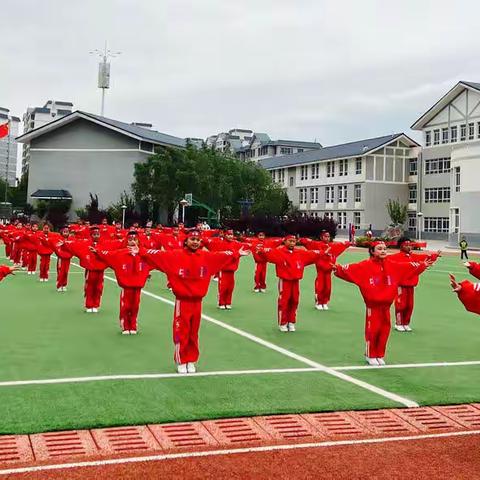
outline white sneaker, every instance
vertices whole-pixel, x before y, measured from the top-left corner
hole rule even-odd
[[[93,313],[98,313],[98,309],[96,308],[92,308],[91,311]]]
[[[225,307],[227,310],[231,310],[232,308],[232,306],[230,305],[225,305]]]
[[[262,293],[266,293],[266,289],[260,289],[261,294]]]
[[[194,363],[192,362],[188,362],[186,366],[188,374],[189,373],[196,373],[196,368]]]
[[[65,292],[67,291],[67,287],[62,287],[64,293]]]
[[[131,332],[127,330],[123,330],[122,333],[122,335],[129,335],[130,333]]]
[[[222,310],[225,310],[226,308],[226,306],[224,305],[219,305],[218,308]]]
[[[187,368],[187,364],[178,364],[177,367],[177,372],[180,374],[187,374],[188,372]]]
[[[287,324],[283,325],[279,325],[279,330],[282,332],[287,332],[289,331],[288,326]]]
[[[260,289],[255,288],[254,291],[256,293],[260,293]]]
[[[381,366],[385,366],[386,364],[383,358],[378,358],[376,359],[379,365]]]
[[[315,307],[315,309],[319,310],[323,310],[323,308],[324,310],[323,305],[319,304],[316,304]]]
[[[409,325],[405,325],[404,327],[404,331],[409,332],[413,331],[412,330],[412,329]]]
[[[296,330],[296,325],[293,323],[288,323],[287,326],[289,332],[295,332]]]
[[[129,331],[130,335],[136,335],[137,334],[137,330],[131,330]]]
[[[218,282],[218,277],[213,277],[212,280],[216,282]]]
[[[323,310],[329,310],[329,308],[327,304],[323,304]]]
[[[85,311],[87,313],[92,313],[93,309],[89,308],[86,308]]]
[[[395,325],[395,330],[402,332],[406,331],[405,330],[405,327],[402,325]]]
[[[367,363],[371,366],[379,366],[379,364],[377,358],[372,358],[366,357],[366,359]]]
[[[63,292],[63,290],[60,286],[58,289],[57,287],[57,292]]]

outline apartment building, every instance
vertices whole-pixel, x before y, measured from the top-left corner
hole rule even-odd
[[[321,149],[264,159],[259,163],[270,172],[274,181],[286,188],[289,197],[293,204],[306,214],[314,216],[326,216],[338,221],[338,229],[342,234],[352,223],[358,230],[364,230],[372,226],[374,233],[380,233],[390,222],[386,206],[389,199],[397,199],[404,204],[409,202],[409,184],[417,181],[413,174],[420,148],[418,144],[403,133],[390,135],[321,148]]]
[[[7,181],[10,186],[15,186],[16,184],[17,155],[18,147],[16,139],[19,132],[20,119],[15,116],[11,116],[9,108],[0,107],[0,124],[9,123],[9,134],[6,136],[0,139],[0,178],[5,181]],[[4,201],[1,198],[0,201]]]
[[[422,132],[423,138],[422,154],[418,161],[417,212],[421,212],[422,216],[418,217],[419,227],[426,238],[438,237],[449,238],[451,244],[455,245],[462,234],[466,235],[472,244],[480,245],[480,219],[476,211],[480,195],[480,83],[460,81],[417,120],[411,128]]]

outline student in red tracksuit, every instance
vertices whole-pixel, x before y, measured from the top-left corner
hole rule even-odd
[[[476,262],[469,261],[464,263],[464,266],[468,268],[470,274],[477,278],[478,279],[480,279],[480,264]]]
[[[278,316],[278,322],[279,330],[283,332],[292,332],[296,331],[296,317],[299,300],[299,281],[303,278],[304,268],[316,262],[325,254],[319,251],[307,251],[296,247],[297,241],[295,235],[289,235],[284,238],[284,245],[280,247],[272,249],[265,249],[259,248],[258,252],[267,261],[276,265],[276,274],[279,279]]]
[[[28,252],[27,275],[35,275],[37,267],[38,254],[37,251],[37,243],[36,239],[38,230],[38,225],[35,221],[31,226],[31,230],[25,234],[23,242],[23,246]]]
[[[198,335],[201,318],[202,300],[207,293],[211,277],[233,258],[249,253],[243,249],[236,252],[212,252],[201,249],[201,232],[193,230],[187,234],[184,248],[180,250],[169,251],[149,250],[140,249],[141,256],[147,260],[152,266],[166,274],[176,298],[173,325],[173,339],[175,346],[174,358],[177,365],[177,373],[195,373],[196,369],[195,364],[199,357],[199,348]]]
[[[232,307],[232,298],[235,285],[235,272],[238,270],[240,257],[239,255],[234,255],[223,267],[219,273],[218,290],[218,308],[224,310],[230,310]],[[248,244],[240,242],[235,240],[233,230],[227,230],[225,233],[224,238],[213,241],[209,241],[205,240],[205,247],[212,251],[230,251],[237,253],[238,251],[250,248]]]
[[[86,313],[97,313],[100,306],[104,283],[104,271],[108,266],[96,256],[90,249],[91,246],[98,250],[107,249],[112,247],[114,242],[109,241],[105,242],[100,240],[100,231],[98,227],[94,226],[90,228],[91,240],[71,240],[64,242],[63,246],[75,256],[79,258],[81,267],[85,268],[85,282],[84,287],[85,309]]]
[[[151,267],[138,253],[138,248],[139,240],[137,231],[130,231],[127,236],[127,247],[116,250],[98,250],[93,247],[89,247],[101,260],[114,270],[118,285],[122,290],[120,298],[120,310],[119,317],[122,334],[127,335],[133,335],[137,334],[137,320],[140,303],[141,292],[149,276]]]
[[[403,332],[411,332],[412,329],[410,325],[414,307],[414,290],[419,281],[419,275],[415,274],[409,277],[404,278],[398,287],[398,291],[395,301],[395,330]],[[399,252],[389,256],[389,259],[396,262],[420,262],[429,259],[436,261],[442,252],[430,253],[412,253],[413,245],[410,239],[406,237],[401,237],[398,241]]]
[[[0,265],[0,281],[10,274],[13,274],[17,269],[18,271],[18,267],[12,266]]]
[[[385,242],[373,242],[369,248],[370,258],[361,262],[344,266],[334,265],[334,272],[337,277],[357,285],[366,304],[366,323],[365,328],[366,350],[366,360],[369,365],[385,365],[384,357],[391,327],[390,316],[390,308],[396,296],[398,287],[404,279],[416,274],[420,274],[434,262],[429,259],[422,262],[406,262],[398,263],[390,260],[387,256],[387,248]]]
[[[20,222],[14,227],[16,228],[12,231],[11,238],[12,240],[11,259],[14,263],[14,265],[21,267],[22,249],[22,243],[24,234],[23,231],[23,226]]]
[[[467,280],[461,282],[457,282],[455,276],[452,274],[450,274],[450,281],[453,291],[453,292],[457,293],[459,299],[464,306],[467,311],[480,315],[480,283],[473,283]]]
[[[40,256],[40,260],[39,277],[40,282],[48,282],[49,276],[50,261],[53,250],[48,244],[49,239],[54,238],[56,235],[50,232],[51,228],[49,224],[45,223],[42,228],[41,233],[40,231],[36,233],[37,248],[37,252]]]
[[[68,226],[64,226],[60,231],[60,236],[55,238],[51,238],[48,240],[48,244],[54,251],[57,257],[57,266],[56,264],[57,278],[56,287],[58,292],[63,292],[67,291],[68,277],[72,255],[72,254],[68,249],[64,247],[64,242],[69,241],[71,233]]]
[[[328,254],[319,258],[316,264],[317,276],[315,280],[315,308],[318,310],[329,310],[329,304],[331,297],[332,285],[332,281],[331,277],[333,266],[336,263],[337,259],[351,244],[350,242],[331,242],[330,232],[323,230],[320,235],[320,241],[315,241],[308,238],[299,240],[308,250],[319,250],[325,252],[328,248]]]

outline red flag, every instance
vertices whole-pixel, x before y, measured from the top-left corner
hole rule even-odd
[[[7,136],[9,133],[9,124],[7,121],[7,123],[0,125],[0,139]]]

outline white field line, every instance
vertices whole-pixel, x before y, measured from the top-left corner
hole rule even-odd
[[[202,318],[207,321],[227,330],[251,341],[311,367],[322,371],[332,376],[352,384],[393,401],[409,407],[418,407],[419,405],[414,401],[355,378],[297,354],[277,345],[262,339],[240,329],[232,326],[202,313]],[[142,293],[155,299],[172,306],[176,305],[173,301],[154,294],[142,289]],[[115,278],[105,275],[106,279],[112,282],[117,283]],[[82,268],[77,264],[72,262],[72,265]]]
[[[198,372],[194,374],[182,375],[175,373],[128,374],[106,375],[44,379],[23,380],[15,381],[0,381],[0,388],[5,387],[10,387],[34,385],[43,385],[73,383],[81,383],[103,381],[132,380],[165,379],[173,378],[178,379],[192,379],[201,377],[220,376],[243,376],[294,373],[326,372],[324,368],[318,368],[309,367],[305,368],[262,369],[240,370],[214,371]],[[330,367],[332,370],[339,371],[370,370],[422,368],[441,367],[450,367],[471,366],[480,365],[480,361],[462,361],[458,362],[452,362],[397,364],[382,366],[377,366],[361,365]]]
[[[375,445],[385,443],[405,442],[471,436],[480,434],[480,430],[473,430],[469,431],[464,431],[430,434],[424,434],[408,436],[375,438],[369,439],[329,441],[306,443],[252,447],[230,449],[176,453],[145,456],[110,459],[59,464],[54,464],[37,466],[14,468],[0,470],[0,475],[8,475],[46,471],[62,470],[78,468],[99,467],[114,465],[132,464],[163,461],[205,457],[217,457],[256,453],[262,453],[276,451],[303,450],[303,449],[324,448],[344,446],[354,446]]]

